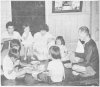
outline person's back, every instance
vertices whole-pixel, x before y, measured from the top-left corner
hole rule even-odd
[[[60,59],[56,59],[58,60],[54,60],[50,62],[49,62],[48,66],[48,70],[52,73],[50,73],[51,79],[53,82],[61,82],[64,78],[64,73],[65,75],[64,71],[64,67]]]
[[[79,35],[82,42],[83,40],[85,42],[84,47],[84,53],[81,53],[75,52],[75,56],[80,58],[81,61],[78,63],[78,65],[83,66],[84,66],[85,69],[86,67],[86,73],[88,73],[90,74],[85,76],[90,76],[88,75],[93,76],[96,74],[98,74],[99,70],[99,56],[97,47],[95,41],[93,39],[92,40],[90,36],[89,29],[85,26],[81,26],[83,27],[80,27],[79,31]],[[92,70],[91,71],[89,67],[91,67]],[[75,69],[75,68],[76,67],[72,68]],[[92,74],[90,73],[93,72]]]
[[[52,46],[49,48],[49,52],[51,56],[52,61],[50,61],[48,65],[47,70],[49,70],[49,73],[52,81],[55,82],[62,82],[63,78],[64,80],[65,73],[63,64],[61,60],[60,49],[58,46]]]
[[[8,55],[6,56],[5,57],[3,61],[3,68],[4,76],[8,79],[15,79],[16,77],[16,73],[14,71],[11,73],[9,72],[13,69],[13,65],[14,66],[12,61]]]
[[[98,54],[98,50],[97,49],[96,43],[94,42],[94,40],[90,39],[90,41],[88,43],[86,43],[86,45],[85,45],[85,50],[88,50],[88,52],[90,52],[91,55],[90,55],[91,56],[90,59],[84,59],[87,60],[87,63],[90,64],[90,66],[92,66],[93,69],[96,71],[99,70],[99,54]],[[87,56],[88,54],[86,55]],[[87,52],[86,52],[87,53]],[[86,57],[85,57],[86,58]]]

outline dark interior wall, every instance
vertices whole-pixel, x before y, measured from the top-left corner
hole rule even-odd
[[[11,2],[12,8],[12,21],[17,25],[15,27],[17,31],[21,34],[23,33],[23,29],[22,26],[23,24],[28,23],[30,26],[32,34],[33,34],[39,31],[39,25],[43,24],[44,22],[45,24],[45,1],[13,1]]]

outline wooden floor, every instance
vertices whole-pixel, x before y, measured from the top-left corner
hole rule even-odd
[[[14,80],[8,80],[3,76],[1,76],[1,85],[4,86],[99,86],[99,79],[95,79],[81,80],[83,81],[77,80],[70,81],[68,82],[69,81],[64,81],[60,83],[50,84],[42,82],[37,81],[32,79],[31,77],[27,79],[23,78],[18,79]],[[29,77],[29,76],[28,75],[28,77]]]
[[[62,83],[50,84],[45,83],[43,82],[39,82],[33,79],[30,79],[32,78],[28,76],[28,79],[24,79],[26,78],[22,79],[22,78],[14,80],[7,80],[2,74],[1,77],[1,85],[4,86],[9,86],[7,85],[12,86],[93,86],[91,85],[95,86],[99,86],[99,79],[98,78],[94,78],[88,79],[90,78],[86,79],[74,78],[75,79],[71,78],[69,81],[69,78],[65,79]],[[65,77],[67,76],[71,76],[70,73],[71,75],[70,71],[68,75],[68,71],[69,70],[66,70],[67,72],[65,72]],[[2,56],[3,58],[7,52],[5,51],[7,50],[3,51]]]

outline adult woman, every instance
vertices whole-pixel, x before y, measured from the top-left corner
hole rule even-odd
[[[44,58],[43,59],[44,55],[47,55],[48,53],[48,43],[51,38],[53,38],[55,37],[48,32],[49,30],[48,26],[45,24],[43,25],[41,25],[40,28],[40,32],[37,32],[34,36],[34,46],[33,47],[35,51],[36,49],[36,51],[38,54],[37,53],[38,58],[41,58],[40,60],[48,59],[46,58],[48,57]],[[38,55],[39,53],[41,55]],[[43,55],[43,56],[42,57],[42,55]],[[39,57],[39,56],[40,56],[41,57]]]

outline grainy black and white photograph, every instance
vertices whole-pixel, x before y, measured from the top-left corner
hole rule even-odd
[[[100,5],[100,1],[79,1],[71,0],[73,1],[61,0],[57,1],[57,0],[22,0],[1,0],[1,11],[0,9],[1,15],[1,22],[0,26],[1,38],[0,36],[1,42],[1,53],[0,64],[1,70],[0,68],[1,74],[1,86],[99,86],[99,73],[100,51],[100,29],[99,25]]]

